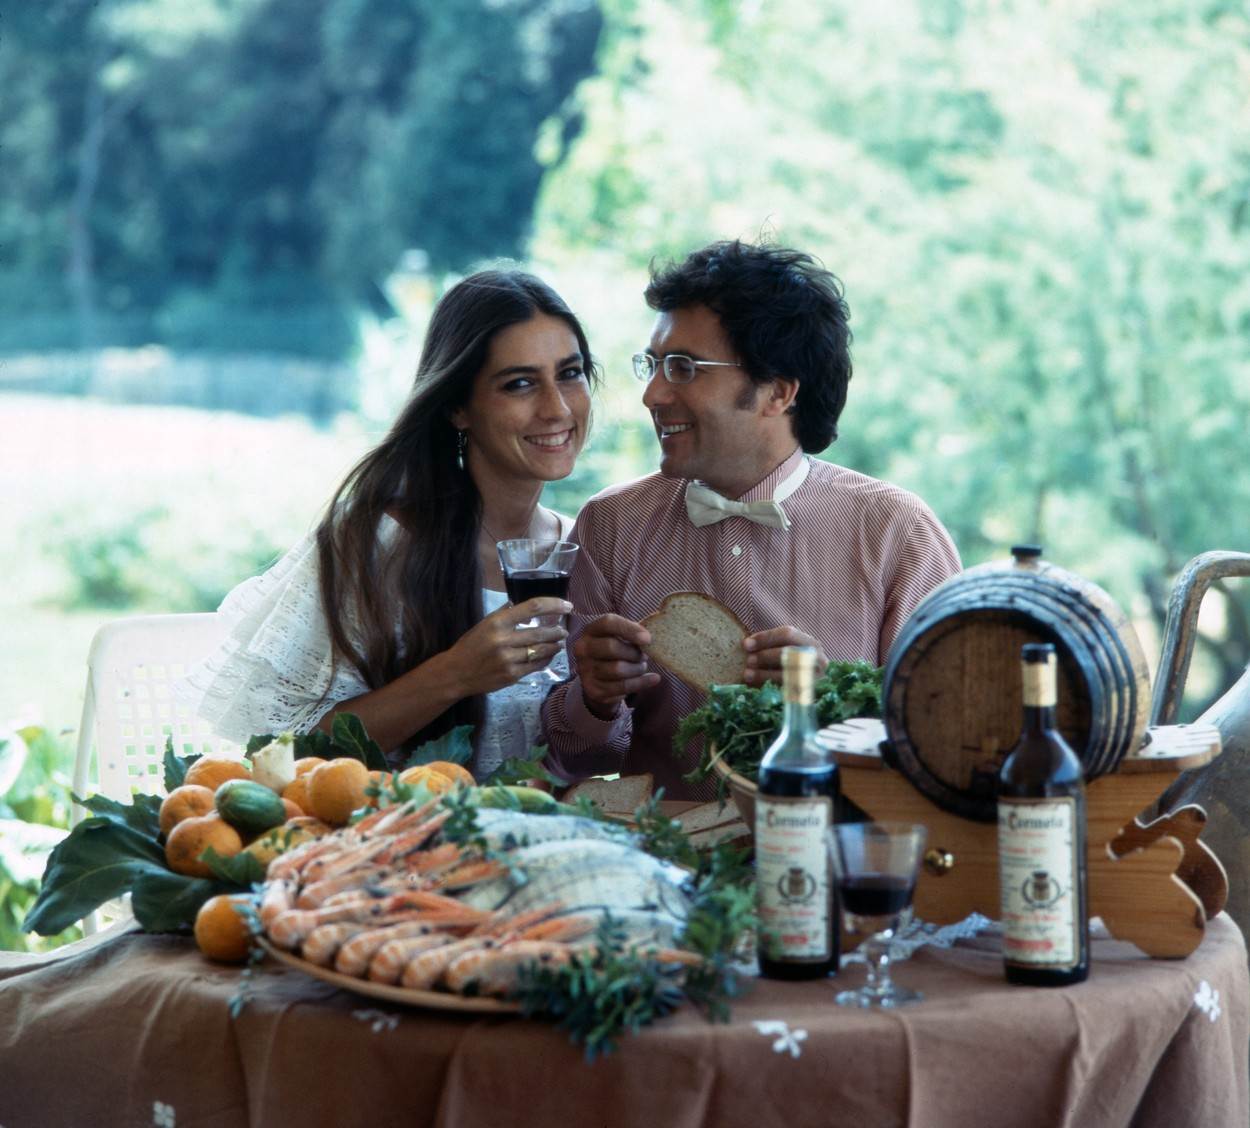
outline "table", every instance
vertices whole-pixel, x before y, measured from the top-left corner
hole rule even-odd
[[[211,1128],[239,1125],[541,1125],[545,1128],[665,1128],[839,1125],[932,1128],[1153,1126],[1219,1128],[1250,1123],[1247,1071],[1250,1036],[1250,980],[1241,932],[1223,915],[1210,922],[1202,946],[1184,961],[1148,960],[1120,941],[1094,940],[1090,981],[1062,990],[1009,988],[1002,979],[996,938],[982,937],[948,950],[923,949],[896,970],[898,979],[926,991],[926,1002],[895,1013],[852,1012],[832,1005],[833,983],[760,983],[736,1004],[730,1025],[711,1025],[687,1009],[626,1040],[616,1054],[588,1065],[559,1029],[539,1021],[435,1012],[390,1005],[340,990],[270,961],[257,973],[249,1004],[233,1021],[227,1011],[241,972],[202,960],[187,937],[126,932],[41,957],[11,957],[0,966],[0,1127],[9,1128],[118,1124]],[[863,968],[847,968],[838,982],[858,982]]]

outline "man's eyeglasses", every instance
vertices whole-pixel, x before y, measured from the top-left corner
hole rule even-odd
[[[649,382],[655,374],[657,367],[661,367],[665,378],[669,383],[682,384],[692,382],[699,367],[709,366],[732,367],[743,367],[735,362],[723,362],[703,360],[697,360],[682,354],[669,354],[659,359],[648,353],[638,353],[631,358],[634,377],[641,382]]]

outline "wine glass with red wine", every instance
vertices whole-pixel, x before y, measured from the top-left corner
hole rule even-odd
[[[911,904],[926,836],[924,825],[887,822],[839,823],[826,834],[837,879],[842,912],[847,930],[867,935],[864,944],[868,980],[860,988],[839,992],[835,1002],[844,1006],[894,1008],[923,998],[919,992],[895,985],[890,975],[890,946],[902,914]]]
[[[578,544],[559,540],[524,538],[498,541],[497,548],[509,601],[515,606],[529,599],[541,596],[554,596],[566,600],[572,570],[578,549]],[[554,685],[561,681],[560,676],[550,669],[550,662],[544,667],[526,674],[519,680],[526,683]],[[518,630],[544,626],[560,625],[564,616],[547,615],[535,617],[518,625]]]

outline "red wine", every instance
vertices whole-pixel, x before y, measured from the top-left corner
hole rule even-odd
[[[859,874],[843,878],[838,887],[844,910],[853,915],[865,917],[892,917],[902,912],[911,901],[914,886],[905,878],[888,874]]]
[[[562,599],[566,599],[570,580],[570,574],[544,570],[521,570],[505,574],[505,583],[511,604],[517,605],[529,599],[542,596],[554,596]]]
[[[1023,697],[1023,732],[1000,770],[998,802],[998,847],[1005,975],[1009,983],[1033,986],[1061,986],[1085,980],[1089,970],[1085,792],[1082,763],[1056,727],[1056,653],[1053,644],[1025,644],[1022,649]]]
[[[788,647],[782,651],[785,709],[782,731],[761,760],[755,809],[757,904],[762,926],[758,957],[761,974],[772,979],[804,979],[822,977],[837,971],[839,960],[839,933],[836,890],[825,835],[833,825],[840,787],[837,766],[828,750],[817,742],[813,700],[816,654],[810,648]]]

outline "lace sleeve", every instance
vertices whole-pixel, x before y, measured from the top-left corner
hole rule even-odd
[[[228,629],[226,640],[216,653],[194,669],[178,688],[178,695],[225,738],[241,744],[255,734],[310,730],[335,703],[367,692],[369,688],[353,667],[341,665],[332,677],[331,640],[320,597],[316,542],[310,533],[268,571],[241,584],[229,593],[218,610]]]

